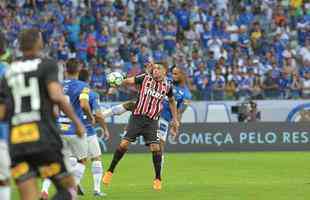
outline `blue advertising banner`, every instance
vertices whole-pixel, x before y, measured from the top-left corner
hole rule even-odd
[[[170,152],[209,152],[232,151],[299,151],[310,150],[310,126],[309,122],[299,123],[273,122],[261,122],[257,123],[190,123],[182,124],[179,135],[175,140],[170,136],[168,136],[166,144],[165,151]],[[125,125],[118,125],[112,124],[109,126],[112,136],[112,140],[108,142],[102,142],[103,149],[107,152],[113,152],[119,143],[124,129]],[[132,152],[144,152],[148,151],[142,138],[143,137],[139,137],[136,142],[131,145],[130,150]]]

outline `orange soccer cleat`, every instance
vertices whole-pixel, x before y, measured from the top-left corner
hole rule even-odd
[[[155,179],[153,183],[153,189],[157,191],[160,191],[162,189],[161,180],[157,179]]]
[[[104,176],[102,182],[103,180],[103,184],[106,186],[108,186],[110,183],[112,179],[113,173],[109,171],[107,171]]]

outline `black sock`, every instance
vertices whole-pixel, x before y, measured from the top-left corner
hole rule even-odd
[[[108,170],[109,171],[113,173],[115,168],[118,163],[122,158],[123,156],[127,151],[127,149],[125,149],[119,146],[115,152],[113,158],[113,159]]]
[[[161,168],[162,156],[162,152],[160,151],[157,151],[153,152],[153,163],[155,171],[155,178],[161,180]]]

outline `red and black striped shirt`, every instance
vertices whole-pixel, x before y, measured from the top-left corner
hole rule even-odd
[[[168,82],[167,80],[159,81],[154,80],[150,75],[146,74],[142,74],[135,77],[135,83],[140,86],[138,101],[136,102],[136,106],[134,110],[133,115],[140,115],[147,116],[148,118],[157,120],[158,119],[163,107],[163,101],[165,97],[165,96],[172,97],[173,95],[171,86]]]

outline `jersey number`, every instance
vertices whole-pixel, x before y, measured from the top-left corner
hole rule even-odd
[[[16,117],[20,119],[15,123],[21,123],[26,122],[27,117],[29,117],[34,120],[38,120],[39,116],[36,112],[40,110],[40,94],[38,80],[36,77],[30,77],[28,80],[28,86],[24,74],[17,74],[9,79],[9,85],[12,89],[15,107],[14,113]],[[25,105],[24,99],[27,99],[30,105],[30,109],[28,105]],[[29,116],[31,115],[35,114],[34,115],[36,116]],[[18,115],[22,115],[18,117],[17,117]]]

